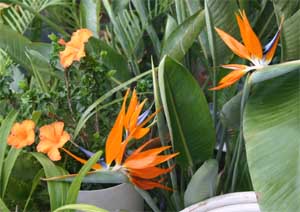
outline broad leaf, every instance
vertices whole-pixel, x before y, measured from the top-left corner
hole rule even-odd
[[[235,19],[235,14],[238,10],[237,4],[235,0],[226,0],[228,1],[220,0],[206,0],[205,3],[206,8],[205,9],[206,22],[208,37],[209,44],[212,57],[215,66],[218,66],[227,62],[232,53],[228,47],[226,46],[224,42],[215,31],[215,26],[221,29],[234,37],[239,38],[239,32],[237,27],[237,23]]]
[[[187,207],[193,204],[201,201],[215,195],[217,182],[218,170],[218,163],[215,159],[211,159],[207,161],[196,171],[196,172],[192,177],[190,181],[184,194],[184,201],[185,207]]]
[[[300,59],[300,29],[298,21],[299,21],[300,17],[300,11],[299,9],[296,13],[284,22],[282,34],[282,52],[283,60],[286,61],[291,60]]]
[[[39,52],[41,58],[32,58],[33,65],[40,68],[37,70],[48,74],[53,75],[49,63],[49,59],[48,55],[51,47],[49,44],[41,43],[33,43],[28,39],[24,36],[4,25],[0,24],[0,48],[4,50],[9,56],[13,61],[19,64],[23,67],[28,70],[32,70],[32,65],[30,60],[26,54],[27,51],[33,50]],[[35,63],[36,60],[39,63]],[[43,58],[43,61],[40,59]]]
[[[232,127],[238,129],[239,129],[240,123],[240,112],[241,104],[242,94],[240,91],[238,94],[233,97],[223,105],[220,115],[221,120],[226,127]]]
[[[69,187],[68,183],[62,182],[47,182],[48,188],[48,194],[49,192],[51,211],[52,211],[61,206],[64,205],[66,200],[68,188]],[[29,154],[33,155],[36,158],[42,166],[44,170],[46,178],[47,177],[51,177],[63,175],[67,173],[65,170],[60,167],[57,166],[49,159],[43,154],[34,152]]]
[[[82,0],[80,3],[80,13],[81,17],[82,25],[83,28],[87,28],[91,30],[93,32],[93,36],[98,38],[99,37],[100,25],[100,15],[101,5],[101,1],[89,0]]]
[[[300,1],[298,0],[287,1],[281,0],[273,0],[273,3],[275,11],[279,16],[285,16],[283,17],[288,18],[294,13],[298,10],[300,9]]]
[[[300,191],[298,182],[300,177],[299,168],[300,130],[300,94],[300,70],[298,67],[298,71],[294,71],[282,76],[255,85],[246,105],[243,127],[248,163],[251,177],[255,191],[259,193],[259,203],[262,211],[279,211],[292,212],[297,211],[300,207],[299,197]]]
[[[194,165],[194,163],[207,160],[212,156],[213,150],[215,143],[215,134],[207,102],[205,96],[196,80],[193,77],[182,65],[169,57],[164,57],[159,66],[159,85],[163,106],[164,112],[166,116],[169,129],[175,152],[180,152],[180,155],[176,159],[181,166],[186,167]]]
[[[181,60],[192,45],[199,34],[205,25],[204,12],[205,11],[200,11],[188,18],[173,31],[168,37],[163,44],[161,56],[161,58],[166,55],[168,55],[177,60]]]

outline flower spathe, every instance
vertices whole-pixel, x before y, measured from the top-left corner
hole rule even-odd
[[[70,41],[66,42],[62,39],[61,39],[57,42],[62,45],[65,45],[65,49],[59,53],[60,62],[63,68],[67,68],[75,61],[80,61],[81,58],[85,57],[85,47],[84,45],[92,35],[93,34],[90,30],[86,29],[83,28],[78,30],[73,33]]]
[[[170,188],[162,184],[158,177],[171,171],[173,167],[167,168],[161,168],[157,166],[175,157],[178,153],[164,155],[162,152],[172,147],[168,146],[153,148],[149,148],[149,146],[159,140],[158,138],[152,139],[146,142],[134,151],[127,157],[125,155],[125,151],[128,143],[133,139],[143,137],[148,133],[150,129],[144,126],[155,116],[158,111],[148,116],[149,112],[147,110],[140,115],[145,102],[144,100],[140,105],[137,99],[136,91],[133,91],[127,111],[126,110],[126,101],[129,94],[129,90],[127,90],[123,102],[121,109],[118,115],[106,141],[105,154],[105,159],[106,165],[98,167],[105,170],[122,172],[127,175],[129,180],[135,185],[145,190],[156,188],[160,188],[168,190],[172,190]],[[87,161],[74,155],[67,150],[63,149],[67,154],[83,164],[87,162]],[[123,140],[123,128],[125,128],[125,137]],[[87,156],[91,156],[91,152],[88,152]],[[97,167],[93,165],[93,169],[97,169]]]
[[[13,146],[13,147],[18,149],[22,148],[26,146],[32,145],[34,143],[35,135],[34,129],[35,127],[35,123],[31,120],[25,120],[19,123],[15,123],[12,128],[10,134],[7,139],[7,141],[8,145]]]
[[[47,154],[49,158],[53,161],[57,161],[61,159],[61,157],[60,153],[58,149],[63,147],[66,142],[70,140],[70,136],[67,132],[63,130],[64,126],[64,122],[54,122],[54,123],[47,125],[42,126],[40,129],[40,133],[39,138],[40,138],[40,142],[37,146],[37,151],[40,152]]]
[[[252,70],[258,69],[269,64],[274,56],[276,48],[278,44],[283,21],[283,17],[278,30],[272,40],[263,48],[259,39],[253,30],[247,18],[245,11],[244,10],[235,15],[236,17],[242,39],[243,45],[230,35],[218,28],[216,28],[216,31],[224,42],[233,52],[233,53],[242,58],[249,60],[253,64],[250,66],[239,64],[233,64],[223,65],[222,68],[232,69],[233,71],[220,80],[218,86],[208,89],[211,90],[219,90],[227,87],[235,83],[241,78],[248,72]]]

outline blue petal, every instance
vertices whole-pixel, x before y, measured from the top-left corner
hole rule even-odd
[[[89,158],[92,157],[95,153],[89,151],[80,146],[77,147]],[[107,165],[104,160],[104,158],[100,158],[98,161],[98,162],[102,167],[106,168],[107,166]]]
[[[271,41],[264,46],[263,50],[263,54],[265,54],[271,49],[280,33],[280,29],[279,29],[274,36]]]
[[[150,109],[148,109],[141,114],[138,118],[137,125],[140,125],[146,118],[149,114],[153,105],[153,102],[152,105],[148,108]]]

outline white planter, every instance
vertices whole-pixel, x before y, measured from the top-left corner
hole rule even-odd
[[[235,192],[237,193],[233,193],[217,196],[206,200],[195,204],[188,207],[181,211],[182,212],[260,212],[259,206],[257,202],[257,197],[255,192]]]
[[[111,211],[118,211],[122,210],[135,212],[139,212],[144,211],[144,202],[142,197],[136,191],[131,184],[127,183],[122,184],[105,189],[95,190],[83,191],[79,191],[78,197],[77,199],[77,203],[84,203],[94,205],[101,208]]]

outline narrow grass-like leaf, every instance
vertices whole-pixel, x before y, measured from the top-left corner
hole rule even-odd
[[[21,149],[16,149],[12,147],[9,152],[6,158],[4,163],[1,182],[2,186],[2,197],[4,197],[6,190],[7,185],[10,177],[11,172],[18,157],[21,151]]]
[[[91,168],[94,164],[96,164],[98,160],[102,154],[102,151],[98,151],[98,152],[94,154],[80,170],[78,174],[74,179],[68,191],[67,196],[66,204],[71,204],[76,203],[77,198],[79,190],[80,190],[81,183],[83,179],[87,173]]]
[[[26,210],[30,201],[32,200],[31,198],[35,190],[39,184],[41,179],[44,175],[44,169],[42,169],[44,168],[40,169],[33,179],[32,182],[32,186],[30,192],[30,194],[29,194],[24,207],[23,210],[23,212],[26,212]]]
[[[152,198],[150,194],[146,191],[141,189],[136,186],[134,186],[135,190],[139,193],[150,207],[154,212],[160,212],[160,211]]]
[[[5,204],[1,198],[0,199],[0,211],[3,212],[10,212],[10,211]]]
[[[82,128],[88,119],[87,119],[96,107],[104,101],[115,93],[121,90],[129,85],[133,82],[137,81],[142,78],[148,75],[149,74],[151,74],[151,70],[149,70],[135,77],[134,77],[127,81],[112,89],[108,92],[103,95],[99,98],[91,105],[88,107],[82,115],[76,126],[73,136],[73,139],[75,139]]]
[[[4,181],[3,180],[3,174],[4,158],[7,146],[7,138],[13,125],[18,114],[18,112],[13,110],[7,115],[7,116],[3,122],[2,123],[0,129],[0,182]],[[2,195],[3,185],[1,182],[0,189],[1,193]]]

